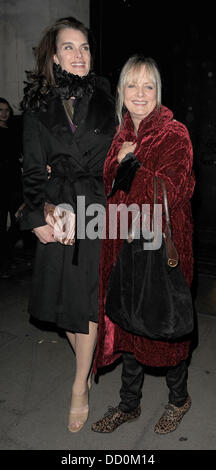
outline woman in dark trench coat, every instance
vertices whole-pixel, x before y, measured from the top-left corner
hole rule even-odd
[[[37,319],[54,323],[65,331],[76,356],[76,373],[72,389],[72,397],[68,427],[71,432],[77,432],[82,428],[88,417],[88,395],[90,387],[90,374],[97,333],[98,309],[98,275],[100,244],[100,238],[90,239],[85,236],[85,228],[91,217],[84,214],[91,203],[101,212],[105,203],[105,199],[102,176],[104,161],[115,131],[114,104],[105,80],[96,76],[91,70],[92,54],[91,36],[89,30],[75,18],[70,17],[59,20],[46,31],[36,51],[36,72],[30,73],[22,104],[24,111],[24,165],[23,178],[25,209],[22,225],[22,229],[32,229],[38,240],[29,307],[29,313]],[[78,224],[82,239],[77,238],[74,245],[66,245],[56,240],[53,227],[45,223],[44,212],[45,202],[57,205],[66,203],[73,207],[76,217],[76,228]],[[51,168],[51,174],[47,174],[47,166]],[[78,212],[78,204],[83,209]]]

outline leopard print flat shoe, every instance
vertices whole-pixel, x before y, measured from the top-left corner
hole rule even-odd
[[[117,427],[126,422],[128,422],[132,421],[136,419],[140,416],[141,412],[141,410],[140,406],[139,406],[134,410],[130,412],[123,412],[118,406],[116,407],[110,407],[109,406],[107,414],[106,412],[103,418],[102,418],[92,425],[91,429],[95,432],[104,433],[110,433],[114,431]]]
[[[181,407],[177,407],[172,404],[168,404],[165,408],[165,411],[155,426],[154,431],[155,432],[159,434],[166,434],[175,430],[181,421],[186,412],[190,409],[191,405],[191,399],[188,395],[188,397],[185,404]]]

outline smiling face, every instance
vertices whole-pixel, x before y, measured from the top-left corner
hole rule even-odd
[[[54,62],[62,67],[62,69],[66,71],[75,75],[84,76],[88,74],[90,69],[90,64],[91,58],[89,45],[87,39],[84,34],[80,31],[75,29],[70,28],[66,28],[59,31],[56,44],[57,50],[54,56]]]
[[[124,87],[124,103],[126,107],[130,113],[132,119],[136,130],[138,130],[139,125],[141,121],[151,113],[155,107],[157,103],[157,96],[156,85],[149,73],[147,71],[145,65],[142,65],[137,71],[131,70],[128,75],[126,83]]]

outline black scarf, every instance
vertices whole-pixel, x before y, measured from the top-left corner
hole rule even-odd
[[[67,100],[72,97],[81,98],[85,95],[89,95],[93,93],[95,86],[96,81],[96,77],[93,72],[89,72],[88,75],[81,77],[77,75],[72,74],[61,68],[61,66],[54,63],[53,67],[56,86],[55,90],[60,96],[62,100]]]
[[[31,72],[27,72],[28,81],[25,82],[24,95],[21,105],[21,109],[24,111],[29,108],[33,111],[41,110],[45,112],[47,108],[47,101],[49,98],[58,94],[63,101],[68,100],[72,97],[76,97],[76,107],[82,98],[89,99],[95,88],[96,84],[96,76],[92,71],[87,75],[82,77],[69,73],[65,70],[62,70],[61,66],[54,64],[53,69],[56,85],[50,85],[44,77]]]

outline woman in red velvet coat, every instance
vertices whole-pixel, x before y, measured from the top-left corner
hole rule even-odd
[[[155,367],[167,367],[166,380],[169,391],[169,403],[154,430],[159,433],[173,432],[192,403],[187,390],[187,367],[186,360],[189,354],[190,340],[179,340],[175,342],[152,340],[126,332],[108,318],[104,309],[108,280],[123,241],[120,237],[116,239],[109,238],[109,205],[123,203],[128,206],[133,203],[141,204],[151,204],[153,199],[153,175],[161,177],[166,182],[173,238],[179,254],[181,269],[189,286],[192,280],[193,272],[192,231],[193,227],[190,202],[195,184],[192,169],[192,146],[187,129],[183,124],[173,119],[173,113],[161,104],[161,80],[157,66],[152,59],[146,59],[141,56],[133,56],[124,66],[119,79],[117,109],[120,125],[106,159],[104,169],[105,192],[107,196],[106,235],[102,243],[100,270],[100,296],[99,333],[94,365],[94,369],[110,364],[122,355],[123,362],[121,394],[120,404],[91,426],[92,430],[98,432],[112,432],[122,423],[138,417],[141,413],[140,402],[144,371],[144,365]],[[131,179],[124,179],[124,166],[131,158]],[[159,203],[162,203],[162,196],[159,192]]]

